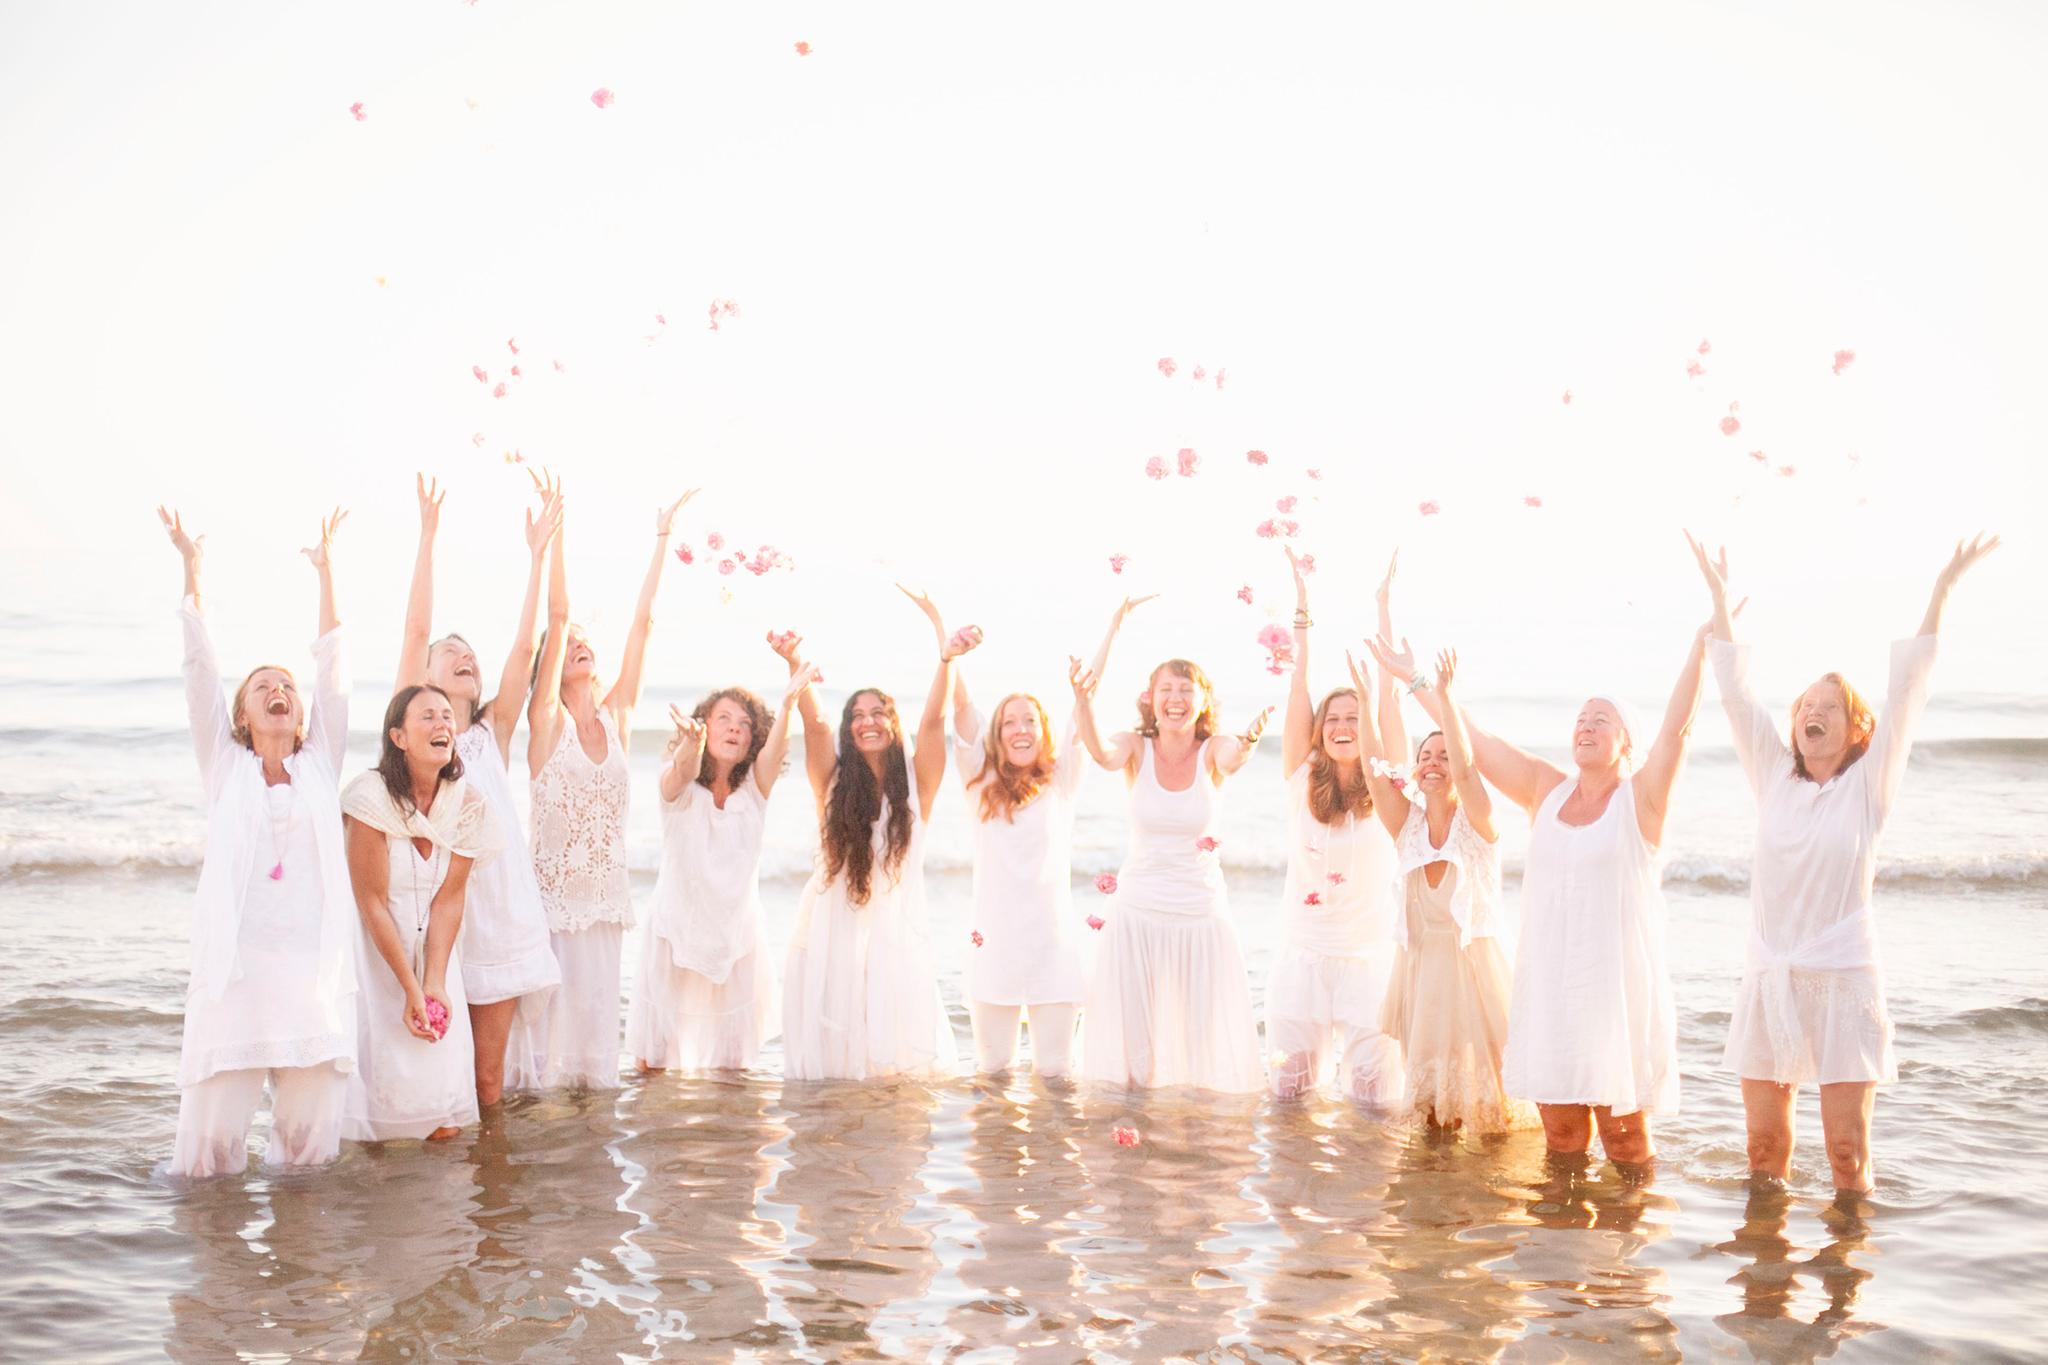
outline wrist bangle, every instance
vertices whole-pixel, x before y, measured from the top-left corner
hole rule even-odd
[[[1427,678],[1418,674],[1408,683],[1408,689],[1412,695],[1418,695],[1423,692],[1431,689],[1432,685]]]

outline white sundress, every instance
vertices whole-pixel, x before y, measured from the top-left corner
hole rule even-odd
[[[1090,1080],[1144,1088],[1190,1086],[1226,1093],[1256,1093],[1265,1083],[1247,976],[1232,922],[1218,853],[1200,844],[1213,837],[1220,798],[1205,740],[1191,785],[1181,792],[1164,790],[1155,776],[1153,741],[1144,738],[1140,770],[1129,791],[1130,847],[1104,916],[1109,920],[1084,1005],[1082,1074]]]
[[[550,944],[548,923],[525,836],[516,813],[509,773],[490,724],[478,722],[458,737],[456,747],[468,784],[484,796],[498,831],[499,854],[472,869],[467,891],[461,943],[467,997],[474,1006],[518,998],[522,1010],[542,1010],[561,978]]]
[[[662,801],[663,854],[650,911],[643,930],[641,963],[627,1025],[627,1047],[635,1058],[657,1068],[742,1069],[752,1065],[764,1040],[772,1034],[777,1011],[772,968],[762,940],[758,878],[768,803],[751,771],[719,807],[708,789],[692,780],[674,801]]]
[[[1677,1111],[1680,1081],[1676,1050],[1676,1014],[1665,955],[1666,926],[1659,851],[1643,837],[1636,816],[1632,779],[1622,780],[1599,817],[1586,826],[1566,825],[1557,814],[1577,782],[1561,780],[1542,802],[1533,821],[1524,872],[1521,932],[1503,1060],[1503,1083],[1508,1095],[1541,1104],[1605,1106],[1615,1114]]]

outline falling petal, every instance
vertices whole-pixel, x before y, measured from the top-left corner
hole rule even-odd
[[[507,384],[501,381],[492,390],[493,397],[501,399],[506,396],[508,392],[508,388]]]
[[[1316,570],[1314,554],[1304,554],[1297,557],[1297,566],[1302,574],[1313,574]]]
[[[1833,373],[1837,376],[1841,375],[1847,367],[1854,363],[1857,354],[1852,350],[1836,350],[1833,357]]]
[[[1181,477],[1193,477],[1199,470],[1199,457],[1193,448],[1181,448],[1177,453],[1176,458],[1178,466],[1178,471]]]
[[[1710,342],[1704,338],[1699,343],[1697,349],[1699,355],[1708,355],[1711,351],[1711,347]]]
[[[349,107],[349,111],[357,122],[365,121],[367,116],[363,102],[356,102]]]
[[[508,348],[512,354],[516,355],[520,353],[520,349],[515,338],[508,338],[506,342]]]
[[[1431,516],[1439,514],[1441,510],[1440,506],[1436,501],[1428,500],[1420,503],[1418,509],[1422,516]]]
[[[1276,520],[1270,518],[1258,525],[1255,529],[1256,534],[1261,538],[1270,539],[1275,538],[1279,533],[1279,528]]]
[[[1312,907],[1317,906],[1321,904],[1321,897],[1319,892],[1311,891],[1304,896],[1303,901],[1304,905]]]
[[[1177,371],[1177,362],[1171,357],[1162,357],[1156,363],[1158,369],[1162,376],[1170,379]]]
[[[1118,881],[1115,875],[1110,873],[1098,874],[1094,881],[1095,887],[1099,893],[1107,895],[1115,894],[1118,886]]]
[[[1346,879],[1345,874],[1338,872],[1332,872],[1327,875],[1328,882],[1333,886],[1338,886],[1343,884]]]
[[[383,275],[375,276],[376,283],[378,287],[383,288],[388,286],[388,278]]]
[[[1148,459],[1145,466],[1145,472],[1148,478],[1156,480],[1162,480],[1168,477],[1169,469],[1163,457],[1153,456]]]
[[[516,364],[510,367],[509,374],[513,377],[521,377],[521,368]]]
[[[1258,466],[1265,466],[1268,462],[1268,456],[1263,450],[1254,449],[1248,450],[1246,456],[1248,463]]]
[[[1120,575],[1128,562],[1128,557],[1122,554],[1113,554],[1108,557],[1113,573]]]
[[[472,365],[472,374],[479,383],[489,384],[488,373],[480,366]]]
[[[1793,477],[1796,473],[1796,467],[1791,465],[1782,465],[1777,467],[1776,472],[1779,476],[1788,478]]]
[[[1698,378],[1704,376],[1706,372],[1704,368],[1697,359],[1688,359],[1686,366],[1686,373],[1688,378]]]
[[[1751,459],[1760,463],[1766,463],[1768,459],[1767,453],[1760,449],[1748,452]]]
[[[1568,389],[1563,392],[1562,401],[1565,405],[1569,405],[1573,400],[1573,395],[1571,390]]]
[[[1295,495],[1288,495],[1277,500],[1275,506],[1277,511],[1283,514],[1291,512],[1297,503],[1298,499]]]
[[[713,551],[722,550],[725,546],[725,540],[721,533],[713,531],[708,534],[706,540],[707,548]]]
[[[609,107],[615,101],[615,94],[608,88],[600,87],[591,94],[590,99],[594,106],[601,110]]]
[[[1543,505],[1543,501],[1540,496],[1532,495],[1525,495],[1522,501],[1525,507],[1540,509]]]
[[[665,314],[658,312],[654,315],[654,319],[658,325],[666,327],[667,323]]]
[[[1281,530],[1286,537],[1291,538],[1299,532],[1299,525],[1298,521],[1284,518],[1281,522]]]
[[[1719,428],[1723,436],[1733,436],[1741,430],[1741,423],[1734,415],[1730,414],[1720,419]]]
[[[1086,917],[1085,922],[1090,929],[1098,931],[1105,927],[1106,922],[1102,917],[1092,914]]]
[[[737,566],[734,560],[730,557],[719,560],[718,571],[721,575],[729,575],[734,572]]]
[[[1219,846],[1219,841],[1211,836],[1203,836],[1196,841],[1196,846],[1200,852],[1214,852]]]
[[[557,372],[564,372],[566,368],[565,364],[558,359],[552,361],[553,368]]]
[[[268,878],[273,881],[282,880],[284,874],[284,870],[281,860],[273,865],[268,874]]]
[[[982,935],[977,929],[970,932],[970,940],[973,946],[977,948],[984,946],[984,940]]]
[[[1199,384],[1205,382],[1208,376],[1206,370],[1201,364],[1197,363],[1191,372],[1190,377],[1193,382]]]
[[[811,44],[806,41],[797,41],[794,45],[797,55],[802,56],[807,56],[811,54],[812,50]]]
[[[1253,604],[1253,590],[1250,585],[1244,585],[1238,589],[1236,595],[1238,599],[1248,605]]]
[[[1322,473],[1320,469],[1316,468],[1309,468],[1304,471],[1307,478],[1317,481],[1322,480]]]
[[[486,437],[484,433],[480,432],[475,432],[472,437],[472,442],[475,447],[481,448],[486,442]]]

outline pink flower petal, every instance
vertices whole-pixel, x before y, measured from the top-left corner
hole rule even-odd
[[[282,880],[284,873],[284,869],[281,861],[275,863],[268,873],[268,879],[275,881]]]
[[[1316,468],[1309,468],[1304,471],[1307,478],[1318,481],[1322,480],[1322,473],[1320,469]]]
[[[708,534],[706,540],[707,548],[713,551],[719,551],[725,547],[725,540],[721,533],[713,531]]]
[[[1141,1136],[1139,1131],[1131,1127],[1118,1125],[1112,1127],[1111,1133],[1116,1145],[1121,1147],[1134,1148],[1141,1144]]]
[[[667,323],[665,314],[658,312],[654,315],[654,319],[658,325],[666,327]]]
[[[1200,463],[1199,457],[1193,448],[1182,448],[1177,452],[1176,459],[1179,473],[1181,477],[1192,477],[1199,471]]]
[[[1719,429],[1724,436],[1733,436],[1741,430],[1741,422],[1731,414],[1719,419]]]
[[[984,939],[982,935],[978,930],[970,931],[970,940],[974,947],[978,948],[984,945]]]
[[[1176,372],[1178,367],[1176,361],[1171,357],[1161,357],[1156,363],[1158,369],[1162,376],[1170,379]]]
[[[472,437],[473,446],[480,448],[486,443],[486,437],[484,433],[480,432],[475,432]]]
[[[718,572],[722,575],[729,575],[735,571],[736,563],[731,557],[720,559],[718,566]]]
[[[516,364],[510,367],[509,374],[513,377],[521,377],[521,368]]]
[[[601,110],[609,107],[615,101],[615,94],[608,88],[600,87],[591,94],[590,99],[594,106]]]
[[[1768,463],[1768,458],[1767,453],[1763,450],[1759,449],[1748,452],[1750,458],[1759,463]]]
[[[349,107],[349,111],[357,122],[365,121],[367,117],[364,104],[360,102],[356,102]]]
[[[1162,480],[1168,477],[1169,469],[1163,457],[1153,456],[1148,459],[1145,466],[1146,476],[1154,480]]]
[[[1196,841],[1196,847],[1203,852],[1213,852],[1219,847],[1219,841],[1212,836],[1203,836]]]
[[[1302,554],[1297,557],[1297,566],[1304,575],[1313,574],[1316,570],[1314,554]]]
[[[1093,882],[1098,892],[1107,895],[1115,894],[1118,886],[1117,878],[1113,874],[1105,873],[1098,875]]]
[[[507,384],[501,381],[492,389],[492,396],[501,399],[506,396],[508,392],[508,388]]]
[[[552,361],[553,368],[557,372],[564,372],[566,368],[565,364],[558,359]]]
[[[480,366],[472,365],[472,373],[474,377],[479,383],[489,384],[488,373]]]
[[[1236,594],[1237,598],[1249,606],[1253,601],[1253,590],[1250,585],[1246,585],[1239,588]]]
[[[1090,929],[1098,931],[1105,927],[1106,922],[1102,917],[1091,914],[1086,917],[1085,922]]]
[[[1562,401],[1565,405],[1569,405],[1573,400],[1573,395],[1571,390],[1568,389],[1563,392]]]
[[[506,342],[508,348],[512,354],[516,355],[520,353],[520,349],[515,338],[508,338]]]
[[[1856,360],[1856,353],[1852,350],[1838,350],[1834,352],[1832,370],[1837,377]]]
[[[1418,510],[1422,516],[1431,516],[1439,514],[1441,509],[1438,503],[1432,500],[1425,500],[1418,505]]]
[[[1280,533],[1276,519],[1270,518],[1258,525],[1254,530],[1260,538],[1273,539]]]
[[[1543,505],[1543,501],[1540,496],[1532,495],[1527,495],[1522,499],[1524,507],[1540,509]]]
[[[694,554],[687,542],[678,545],[675,550],[675,554],[681,563],[688,565],[694,562]]]
[[[1338,886],[1343,884],[1346,879],[1345,874],[1337,872],[1327,874],[1327,881],[1333,886]]]
[[[1296,536],[1299,530],[1299,523],[1291,519],[1282,519],[1281,528],[1284,535],[1289,538]]]
[[[1268,623],[1260,628],[1256,637],[1257,643],[1262,647],[1275,653],[1285,650],[1291,650],[1291,637],[1287,629],[1276,623]]]
[[[1303,903],[1307,906],[1313,907],[1321,904],[1321,897],[1319,892],[1313,891],[1309,891],[1304,897]]]
[[[1686,373],[1688,378],[1698,378],[1704,376],[1706,372],[1704,368],[1697,359],[1688,359],[1686,366]]]
[[[794,45],[796,54],[800,56],[807,56],[811,54],[812,48],[810,43],[806,41],[797,41]]]
[[[1698,354],[1703,355],[1708,355],[1711,351],[1711,347],[1710,342],[1704,338],[1699,343],[1697,349]]]
[[[1295,495],[1288,495],[1277,500],[1275,506],[1277,511],[1283,514],[1293,511],[1298,499]]]
[[[1198,384],[1205,382],[1208,376],[1206,370],[1201,364],[1197,363],[1191,372],[1190,376],[1192,381]]]
[[[1226,371],[1219,367],[1214,376],[1214,382],[1215,386],[1219,391],[1223,389],[1225,385]]]
[[[1777,467],[1776,473],[1781,477],[1793,477],[1796,473],[1796,467],[1791,465],[1782,465]]]
[[[1113,573],[1120,575],[1126,565],[1129,561],[1127,556],[1120,554],[1113,554],[1108,557]]]
[[[1268,462],[1268,456],[1263,450],[1253,449],[1247,451],[1246,459],[1249,463],[1258,466],[1265,466]]]

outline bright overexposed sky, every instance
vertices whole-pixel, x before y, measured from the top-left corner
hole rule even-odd
[[[2046,693],[2041,386],[2048,367],[2047,13],[2032,3],[1439,5],[593,5],[437,0],[324,7],[15,1],[0,17],[0,571],[27,613],[176,600],[176,564],[150,513],[167,500],[209,534],[209,584],[224,631],[251,650],[307,634],[311,585],[293,555],[328,504],[349,505],[344,596],[364,670],[387,668],[412,555],[414,469],[447,482],[439,621],[499,653],[521,590],[518,451],[566,475],[576,610],[615,656],[660,499],[703,485],[680,525],[700,561],[669,567],[651,666],[657,677],[772,682],[763,630],[802,628],[833,682],[923,686],[930,637],[888,583],[907,576],[990,635],[977,686],[1057,688],[1065,652],[1087,652],[1121,591],[1166,593],[1131,624],[1113,692],[1170,652],[1210,665],[1235,716],[1280,695],[1253,637],[1288,594],[1279,550],[1252,530],[1289,494],[1317,562],[1318,687],[1338,681],[1337,644],[1364,632],[1386,552],[1401,544],[1400,625],[1420,643],[1458,643],[1474,690],[1552,695],[1616,686],[1654,702],[1706,605],[1678,528],[1729,542],[1770,692],[1842,666],[1879,688],[1885,640],[1908,632],[1955,536],[1989,526],[2008,542],[1959,592],[1944,649],[1944,687]],[[702,548],[707,531],[792,554],[792,573],[719,579]],[[1198,475],[1148,481],[1145,460],[1198,450]],[[724,297],[741,310],[711,331],[706,306]]]

